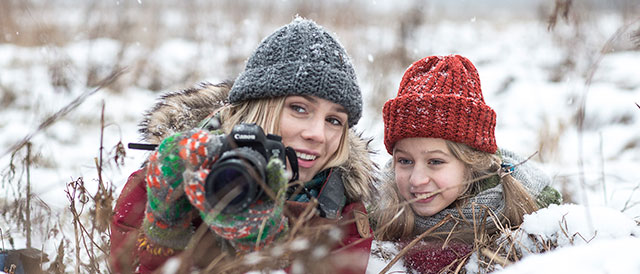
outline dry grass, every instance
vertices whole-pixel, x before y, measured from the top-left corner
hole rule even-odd
[[[57,93],[67,93],[80,86],[86,92],[53,115],[46,117],[37,129],[0,155],[11,154],[10,164],[2,169],[2,187],[8,191],[0,200],[4,222],[13,226],[1,229],[3,249],[15,249],[13,236],[25,235],[28,247],[33,244],[30,236],[36,234],[48,241],[55,241],[56,254],[43,254],[40,267],[51,273],[63,273],[70,270],[85,273],[109,273],[107,258],[109,246],[109,222],[115,197],[113,185],[101,177],[106,162],[122,165],[125,151],[121,142],[106,153],[102,141],[94,162],[98,180],[86,180],[71,173],[66,190],[71,216],[50,217],[55,214],[46,204],[31,192],[30,174],[33,168],[55,165],[40,156],[40,147],[32,147],[30,140],[71,112],[93,93],[109,85],[110,92],[119,92],[130,85],[155,91],[167,90],[210,77],[202,68],[214,66],[218,77],[232,78],[243,69],[244,60],[262,38],[279,26],[290,21],[293,13],[312,18],[339,34],[341,40],[352,56],[357,68],[366,71],[359,80],[370,84],[372,89],[366,103],[372,113],[379,114],[384,102],[396,93],[397,83],[384,76],[401,73],[413,61],[423,57],[412,51],[417,30],[427,24],[437,23],[438,18],[426,18],[428,3],[416,1],[402,14],[373,14],[358,2],[340,1],[330,3],[296,0],[283,4],[270,4],[245,0],[216,2],[208,1],[142,1],[92,1],[81,5],[68,1],[39,1],[3,0],[0,6],[0,43],[26,47],[41,47],[51,52],[45,61],[51,85]],[[593,50],[580,45],[589,44],[584,33],[590,29],[589,8],[570,0],[557,0],[551,11],[545,9],[540,20],[548,25],[557,43],[567,49],[566,58],[549,74],[553,81],[561,82],[570,74],[586,75],[587,89],[600,59],[610,50],[629,48],[622,38],[628,32],[635,48],[640,48],[640,28],[636,23],[638,6],[631,0],[618,2],[628,24],[594,54]],[[333,258],[327,251],[337,243],[336,225],[310,227],[304,214],[292,227],[296,234],[260,252],[237,258],[221,256],[200,267],[210,273],[232,273],[250,270],[278,269],[285,265],[306,273],[326,273],[336,266],[342,266],[349,257]],[[213,53],[202,50],[191,60],[193,67],[174,76],[160,70],[147,53],[131,57],[128,52],[138,48],[151,53],[164,41],[178,38],[197,42],[204,50],[209,47],[230,49],[218,63],[203,63],[202,57]],[[113,63],[104,64],[89,55],[85,64],[75,64],[59,49],[74,42],[108,37],[120,43],[118,53]],[[474,249],[487,269],[516,262],[521,258],[514,236],[499,244],[483,235],[479,235]],[[585,109],[581,107],[573,120],[547,123],[539,132],[539,158],[544,162],[555,158],[562,135],[572,124],[583,124]],[[394,48],[386,49],[370,48],[359,32],[364,26],[392,24],[393,34],[384,39],[393,39]],[[14,104],[22,92],[0,82],[0,109]],[[169,11],[188,15],[185,22],[171,25],[158,14]],[[256,32],[240,37],[233,33],[243,33],[254,29],[242,26],[247,15],[264,24]],[[78,16],[83,25],[67,25],[66,21],[55,18],[59,10],[73,11],[70,16]],[[199,262],[187,257],[195,248],[184,254],[181,268],[185,273]],[[541,242],[538,252],[544,252],[556,247],[553,242]],[[74,235],[67,235],[63,228],[65,223],[72,223]],[[638,148],[639,140],[626,145],[624,149]],[[87,183],[96,184],[96,192],[89,193]],[[559,177],[560,184],[574,182],[566,177]],[[571,192],[564,192],[564,201],[572,201]],[[630,199],[625,205],[625,209],[639,204]],[[318,269],[317,261],[331,261]],[[464,273],[459,264],[454,269],[455,273]],[[101,120],[101,137],[107,125]],[[501,225],[505,234],[513,229]],[[588,96],[586,90],[575,98]],[[320,243],[313,239],[330,239]],[[50,263],[44,260],[49,257],[54,258]],[[369,54],[374,62],[367,62]]]
[[[119,71],[101,81],[99,87],[91,91],[83,93],[68,105],[46,119],[38,128],[11,147],[5,153],[11,153],[10,165],[2,172],[3,185],[13,186],[14,202],[5,201],[2,205],[5,223],[15,224],[18,231],[7,230],[10,238],[10,233],[25,233],[27,250],[32,248],[31,243],[32,232],[36,232],[46,240],[54,239],[59,233],[63,233],[62,225],[63,219],[50,219],[53,213],[46,204],[31,193],[30,171],[33,164],[31,138],[63,118],[81,104],[89,96],[112,82],[118,77]],[[80,272],[81,267],[89,273],[101,273],[101,269],[105,268],[108,255],[109,239],[108,223],[112,214],[113,188],[111,184],[103,181],[101,175],[103,167],[103,146],[100,142],[100,155],[96,158],[96,168],[98,172],[98,192],[92,195],[88,192],[81,177],[69,183],[66,192],[70,203],[69,208],[71,212],[74,232],[75,268],[76,273]],[[49,265],[49,271],[56,273],[64,272],[64,252],[65,248],[64,239],[60,242],[56,259]],[[116,153],[114,162],[118,163],[118,158],[123,158],[121,144],[119,142],[120,147],[115,148]],[[39,269],[43,269],[41,264],[48,261],[48,254],[42,254]],[[89,263],[84,263],[80,256],[82,251],[89,259]],[[101,137],[104,133],[104,119],[101,120]],[[86,208],[90,208],[90,213],[85,213]]]

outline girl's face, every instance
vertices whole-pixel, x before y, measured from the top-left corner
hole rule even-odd
[[[347,125],[348,117],[346,110],[340,105],[318,97],[312,96],[288,96],[285,101],[280,121],[280,133],[282,137],[282,141],[285,146],[290,146],[295,149],[297,157],[299,169],[299,179],[304,182],[311,180],[337,151],[342,138],[343,128]]]
[[[394,148],[393,155],[395,174],[395,180],[401,196],[407,200],[417,200],[410,204],[416,214],[427,217],[436,214],[450,205],[460,196],[465,188],[462,184],[464,181],[465,167],[464,163],[455,157],[448,148],[445,141],[439,138],[406,138],[397,142]],[[435,195],[425,198],[430,194],[440,190],[445,190]]]

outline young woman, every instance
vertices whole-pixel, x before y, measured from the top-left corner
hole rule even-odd
[[[234,82],[216,85],[204,84],[197,88],[164,95],[156,106],[148,112],[141,126],[145,141],[159,145],[140,170],[131,175],[117,202],[111,226],[111,264],[114,272],[150,273],[159,268],[170,258],[182,252],[182,265],[204,267],[220,254],[226,252],[229,257],[262,248],[292,231],[302,213],[315,212],[307,223],[340,224],[342,239],[332,248],[359,254],[356,268],[345,269],[337,260],[335,268],[364,273],[371,241],[365,237],[372,233],[366,221],[366,211],[362,202],[370,196],[373,170],[366,143],[350,129],[358,122],[362,111],[362,99],[355,72],[343,47],[326,30],[309,20],[297,18],[264,39],[247,61],[245,69]],[[255,123],[267,133],[279,135],[283,144],[294,149],[300,178],[289,191],[285,191],[290,177],[285,170],[285,163],[276,157],[268,159],[266,166],[266,194],[241,211],[229,213],[221,210],[207,198],[211,191],[207,188],[206,177],[216,172],[214,164],[226,154],[219,155],[234,126],[244,123]],[[201,248],[203,240],[193,238],[200,223],[212,232],[214,244]],[[186,248],[194,244],[200,245],[194,248]],[[317,207],[308,201],[317,201]]]
[[[457,268],[456,262],[470,253],[475,243],[485,235],[496,232],[500,226],[517,226],[522,222],[523,216],[551,203],[559,203],[561,198],[558,192],[549,186],[550,179],[530,163],[506,150],[498,149],[495,138],[496,113],[484,102],[477,70],[469,60],[459,55],[445,56],[431,56],[417,61],[408,68],[402,79],[397,97],[386,102],[383,109],[383,117],[385,126],[384,141],[387,150],[392,156],[392,160],[385,168],[380,199],[371,215],[376,225],[376,239],[406,242],[429,230],[427,240],[421,242],[404,257],[405,264],[408,268],[421,273],[437,273],[446,267]]]

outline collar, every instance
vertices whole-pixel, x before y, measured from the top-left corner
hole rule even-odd
[[[319,216],[331,219],[335,219],[339,217],[342,210],[346,203],[346,196],[341,174],[343,172],[338,168],[330,168],[320,172],[309,181],[304,184],[304,188],[302,192],[290,198],[290,200],[301,202],[309,202],[311,198],[316,198],[318,201]]]

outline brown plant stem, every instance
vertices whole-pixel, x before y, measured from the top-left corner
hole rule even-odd
[[[587,98],[595,73],[599,67],[600,63],[604,58],[606,54],[612,50],[614,46],[614,42],[620,39],[624,33],[626,33],[632,25],[640,21],[640,18],[637,19],[618,28],[614,34],[608,38],[608,39],[597,54],[594,62],[588,67],[583,93],[580,99],[580,103],[576,118],[577,122],[578,154],[579,182],[582,189],[582,193],[584,202],[588,207],[589,204],[586,195],[586,184],[584,160],[584,151],[583,147],[584,141],[584,123],[586,116]],[[590,214],[587,214],[588,218],[587,219],[589,227],[593,227],[593,221],[590,216]]]
[[[451,215],[447,215],[439,222],[437,224],[421,234],[413,240],[398,253],[383,269],[380,273],[385,273],[401,258],[414,246],[420,241],[427,236],[433,232],[434,230],[443,225],[447,222],[452,218]]]
[[[27,148],[26,163],[26,174],[27,178],[26,193],[25,220],[26,240],[26,247],[31,249],[31,209],[30,211],[31,203],[31,191],[30,170],[31,160],[30,156],[31,152],[31,142],[26,143]]]
[[[498,251],[494,252],[492,251],[487,248],[481,248],[480,251],[483,255],[489,257],[491,261],[495,261],[499,264],[503,266],[503,267],[508,265],[512,263],[507,259],[500,256],[497,252]]]

